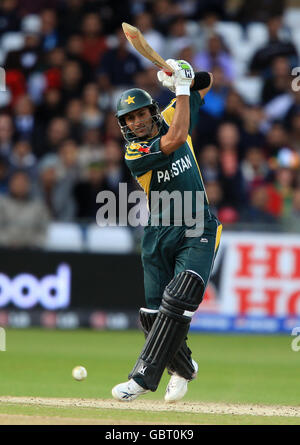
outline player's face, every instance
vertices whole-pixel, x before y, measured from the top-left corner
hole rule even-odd
[[[133,111],[125,115],[125,120],[126,124],[133,133],[138,137],[149,137],[153,134],[154,126],[156,130],[156,126],[153,122],[150,110],[146,107]]]

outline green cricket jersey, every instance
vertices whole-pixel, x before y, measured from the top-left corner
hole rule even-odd
[[[180,192],[181,197],[182,217],[182,224],[184,224],[183,218],[185,202],[192,197],[192,208],[193,216],[196,217],[196,210],[199,210],[199,201],[197,207],[196,202],[199,197],[195,191],[203,192],[204,198],[201,203],[205,221],[211,218],[206,194],[200,170],[195,155],[191,138],[191,133],[197,121],[199,108],[204,102],[198,91],[192,91],[190,97],[190,125],[188,135],[186,142],[175,151],[169,155],[164,154],[160,149],[160,137],[166,134],[174,116],[176,104],[176,98],[174,98],[166,108],[162,111],[163,121],[162,127],[159,134],[150,139],[141,141],[137,140],[126,145],[125,161],[131,172],[146,193],[148,200],[148,207],[150,211],[150,219],[153,212],[161,218],[166,210],[162,200],[157,206],[157,201],[152,192]],[[172,198],[168,205],[171,216],[170,224],[174,224],[178,219],[178,206],[174,214],[174,202]],[[190,193],[188,198],[185,191]]]

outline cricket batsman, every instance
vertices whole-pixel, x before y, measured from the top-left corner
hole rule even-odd
[[[157,389],[163,373],[166,368],[171,376],[165,395],[165,402],[174,402],[179,400],[186,394],[189,382],[197,378],[198,364],[191,358],[191,352],[186,343],[192,316],[202,301],[218,249],[222,228],[220,223],[210,210],[202,178],[195,155],[191,138],[192,131],[197,121],[199,108],[204,102],[204,97],[211,87],[213,81],[212,74],[205,72],[194,73],[192,66],[187,61],[170,59],[166,61],[175,70],[171,76],[162,71],[158,71],[158,81],[173,92],[176,96],[164,110],[160,113],[158,105],[146,91],[135,88],[125,91],[119,98],[116,115],[123,135],[127,142],[126,146],[125,161],[132,174],[146,193],[150,213],[148,224],[145,228],[142,243],[142,261],[144,272],[144,280],[146,308],[141,308],[139,313],[141,325],[145,334],[145,344],[126,382],[116,385],[112,390],[113,397],[120,401],[131,401],[146,393]],[[187,226],[184,212],[188,204],[192,206],[193,222],[197,218],[199,203],[203,222],[202,231],[192,233],[193,227]],[[169,199],[168,204],[154,200],[158,192],[162,195],[167,193],[178,200]],[[186,192],[191,192],[192,200],[187,203]],[[167,212],[169,216],[168,225],[164,217]],[[202,200],[198,200],[201,191]]]

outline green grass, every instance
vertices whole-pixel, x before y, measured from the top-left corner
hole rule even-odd
[[[127,379],[127,374],[131,369],[143,344],[143,335],[136,331],[115,332],[86,330],[66,331],[54,331],[38,329],[22,330],[7,329],[6,334],[6,352],[0,352],[0,395],[19,396],[92,398],[111,398],[111,388],[116,384]],[[184,400],[189,401],[199,401],[264,404],[300,405],[300,353],[291,351],[291,336],[246,336],[199,334],[190,333],[189,344],[199,365],[198,379],[190,384],[188,393]],[[72,368],[77,365],[84,365],[88,372],[88,378],[82,382],[74,381],[71,376]],[[158,390],[143,397],[145,399],[153,399],[162,400],[169,375],[164,374]],[[212,415],[203,415],[207,421]],[[158,419],[163,415],[157,412]],[[179,413],[183,419],[186,414]]]

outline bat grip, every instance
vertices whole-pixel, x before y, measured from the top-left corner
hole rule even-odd
[[[163,70],[168,76],[172,76],[173,73],[169,71]]]

